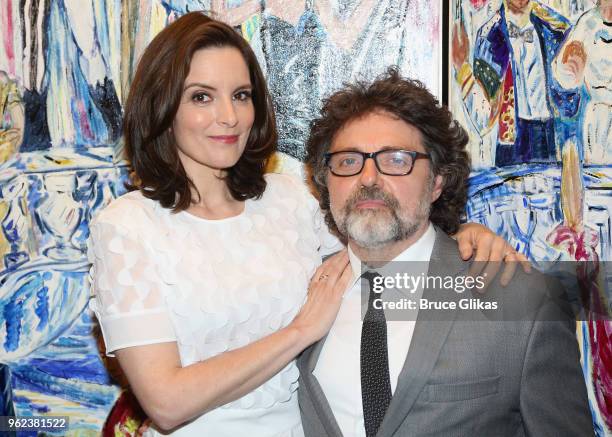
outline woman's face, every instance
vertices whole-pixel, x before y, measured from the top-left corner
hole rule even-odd
[[[172,129],[177,146],[179,157],[188,175],[193,176],[209,169],[216,172],[234,166],[244,151],[254,119],[254,108],[252,100],[252,87],[248,67],[241,54],[235,47],[212,47],[196,51],[191,61],[189,73],[185,81],[179,108],[173,122]]]

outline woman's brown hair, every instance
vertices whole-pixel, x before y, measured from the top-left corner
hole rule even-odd
[[[170,129],[179,107],[185,80],[189,72],[192,57],[197,50],[209,47],[232,47],[240,51],[249,69],[255,117],[243,154],[235,165],[227,170],[225,180],[233,198],[240,200],[260,197],[267,185],[263,176],[267,162],[275,150],[277,137],[273,109],[265,80],[254,53],[247,42],[232,28],[199,12],[192,12],[181,17],[165,28],[152,40],[140,59],[125,106],[123,129],[126,153],[132,167],[134,188],[139,188],[145,197],[158,201],[163,207],[172,208],[175,213],[184,210],[191,204],[194,186],[184,169],[178,155],[174,136]]]

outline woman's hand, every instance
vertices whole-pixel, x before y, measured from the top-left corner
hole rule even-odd
[[[347,250],[344,249],[326,260],[315,272],[310,283],[306,302],[289,327],[296,328],[308,346],[317,341],[327,334],[335,319],[342,302],[342,298],[352,276],[352,271]]]
[[[457,241],[461,257],[465,260],[471,259],[475,252],[474,261],[470,269],[470,274],[473,276],[480,275],[485,277],[485,283],[489,283],[496,276],[500,269],[503,261],[504,263],[504,269],[499,282],[504,286],[508,284],[514,275],[518,262],[522,264],[523,270],[528,274],[531,270],[531,265],[528,260],[523,254],[519,253],[505,240],[494,233],[488,228],[480,224],[474,223],[468,223],[460,226],[459,231],[453,236]]]

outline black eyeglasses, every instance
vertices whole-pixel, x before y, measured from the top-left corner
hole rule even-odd
[[[337,176],[353,176],[359,174],[363,169],[366,160],[371,157],[374,161],[377,169],[381,174],[393,176],[399,176],[411,174],[415,161],[420,158],[429,159],[431,155],[415,151],[404,150],[388,149],[369,153],[354,151],[340,151],[325,154],[325,165],[330,169],[331,173]]]

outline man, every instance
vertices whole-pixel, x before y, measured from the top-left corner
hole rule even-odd
[[[505,0],[500,8],[479,30],[474,43],[475,47],[473,65],[469,63],[469,41],[463,25],[453,36],[452,58],[455,69],[455,77],[461,89],[462,98],[476,127],[483,135],[494,127],[498,128],[495,166],[504,166],[524,163],[557,161],[557,148],[563,145],[576,127],[575,115],[579,105],[579,93],[574,90],[566,90],[553,78],[551,64],[570,27],[569,21],[553,10],[536,1],[524,0]]]
[[[387,261],[418,261],[425,264],[428,277],[465,275],[468,265],[460,258],[456,243],[448,235],[456,230],[465,205],[470,162],[465,149],[467,135],[421,83],[402,79],[394,68],[370,85],[356,84],[336,93],[325,102],[321,117],[313,122],[307,147],[309,168],[328,224],[347,240],[354,280],[345,293],[342,306],[328,336],[305,351],[297,362],[301,373],[299,396],[306,437],[337,436],[470,436],[529,435],[584,436],[593,434],[584,381],[581,373],[573,321],[534,291],[548,287],[542,275],[518,273],[498,303],[513,304],[514,308],[535,310],[535,315],[500,322],[490,321],[482,311],[471,312],[418,310],[418,317],[403,321],[385,321],[385,312],[375,306],[371,287],[365,286],[369,296],[363,319],[360,291],[362,263],[368,266]],[[421,289],[423,299],[457,302],[461,296],[458,292],[434,287]],[[332,280],[324,275],[318,280]]]

